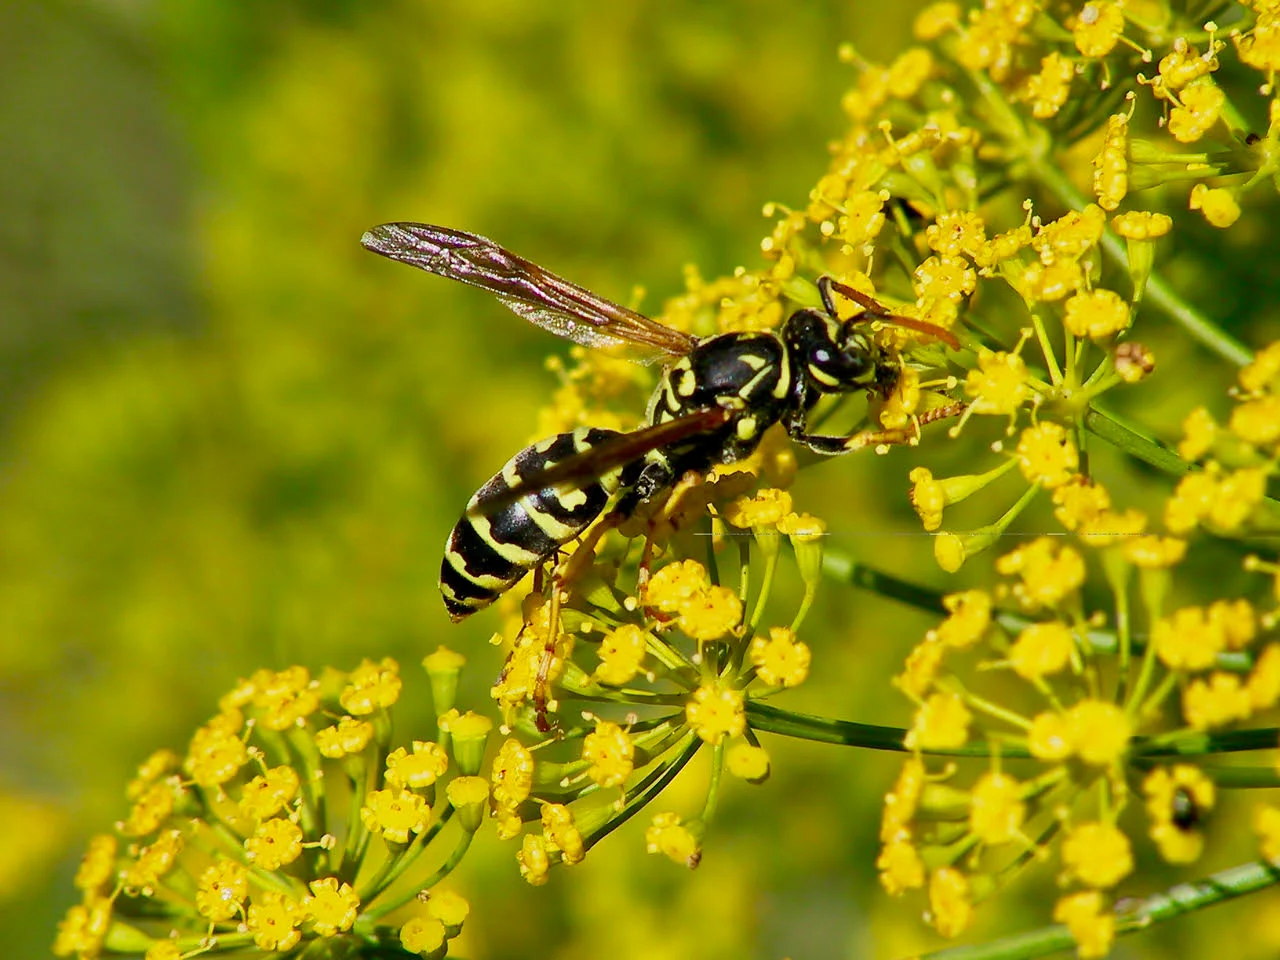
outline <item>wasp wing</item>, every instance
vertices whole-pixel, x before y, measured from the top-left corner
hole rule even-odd
[[[401,222],[378,225],[364,234],[360,242],[367,250],[436,274],[488,290],[517,315],[560,336],[589,347],[619,347],[625,344],[636,345],[653,354],[677,357],[687,354],[696,343],[692,337],[603,298],[540,267],[481,236],[435,225]]]
[[[487,497],[467,510],[468,515],[491,515],[531,493],[553,487],[565,490],[577,489],[617,468],[637,460],[650,451],[723,426],[730,418],[730,412],[722,408],[711,408],[693,412],[673,420],[620,435],[558,462],[491,497]]]

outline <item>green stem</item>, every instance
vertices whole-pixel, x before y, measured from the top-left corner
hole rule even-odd
[[[1132,427],[1122,422],[1113,415],[1090,406],[1083,418],[1085,428],[1096,436],[1122,451],[1170,475],[1182,476],[1192,471],[1193,465],[1183,459],[1173,450],[1156,440],[1143,435]]]

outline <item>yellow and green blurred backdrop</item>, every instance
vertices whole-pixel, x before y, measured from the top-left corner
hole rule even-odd
[[[838,100],[854,76],[834,53],[848,39],[869,57],[889,58],[906,43],[913,6],[851,0],[802,3],[375,0],[105,0],[0,4],[0,752],[0,943],[6,956],[44,956],[58,916],[75,898],[69,881],[85,838],[125,813],[122,788],[137,763],[158,746],[180,747],[234,679],[264,665],[352,666],[365,656],[396,656],[406,667],[405,735],[429,721],[417,660],[443,641],[472,658],[464,699],[481,710],[498,663],[485,618],[450,626],[435,588],[441,545],[467,495],[530,436],[535,410],[554,386],[542,358],[564,348],[480,294],[374,258],[357,245],[363,229],[389,219],[426,220],[481,232],[614,299],[643,284],[650,311],[679,289],[686,262],[713,276],[756,261],[765,200],[802,204],[843,124]],[[481,844],[455,876],[474,907],[465,949],[473,957],[852,957],[897,955],[928,945],[913,916],[877,891],[873,867],[880,791],[894,778],[896,760],[789,744],[765,788],[731,790],[696,875],[644,855],[637,828],[624,831],[544,889],[528,889],[516,875],[512,845]],[[821,676],[791,702],[858,719],[904,722],[908,708],[885,682],[926,621],[848,593],[825,601]],[[907,524],[902,469],[869,457],[816,470],[801,489]],[[688,784],[666,806],[697,803],[699,783]]]

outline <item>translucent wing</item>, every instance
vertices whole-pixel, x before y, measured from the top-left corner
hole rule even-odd
[[[616,347],[627,344],[640,346],[647,356],[683,357],[696,344],[693,338],[596,295],[479,236],[439,226],[403,222],[378,225],[363,235],[361,242],[365,249],[436,274],[488,290],[517,315],[562,337],[590,347]]]
[[[490,515],[531,492],[552,487],[576,489],[616,468],[635,461],[650,451],[720,427],[730,420],[730,412],[720,407],[696,411],[673,420],[618,436],[559,462],[492,497],[484,499],[468,510],[469,515]]]

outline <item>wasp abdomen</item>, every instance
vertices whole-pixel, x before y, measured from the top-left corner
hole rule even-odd
[[[562,488],[554,486],[531,490],[511,503],[487,512],[483,504],[501,497],[505,492],[568,458],[621,435],[611,430],[584,427],[552,437],[521,450],[471,498],[466,511],[448,538],[441,570],[440,587],[448,613],[455,622],[487,606],[535,567],[549,559],[559,547],[579,536],[604,508],[620,483],[621,470],[614,470],[583,485]]]

